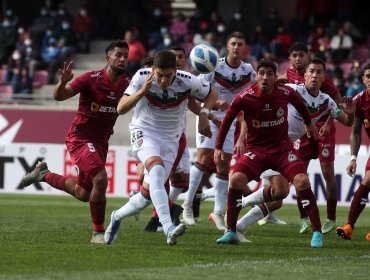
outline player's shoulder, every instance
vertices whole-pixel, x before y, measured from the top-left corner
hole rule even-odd
[[[189,81],[195,78],[195,77],[197,77],[192,74],[186,71],[181,70],[177,70],[176,75],[177,77],[185,80],[189,80]]]
[[[257,93],[257,84],[254,84],[246,88],[236,95],[241,99],[244,99],[250,97],[248,96],[256,95]]]
[[[294,89],[282,83],[278,82],[276,84],[276,88],[278,92],[282,94],[289,95],[293,92],[295,92]]]
[[[139,76],[146,76],[153,70],[150,68],[142,68],[138,70],[137,73]]]
[[[99,78],[103,78],[103,71],[105,70],[101,69],[99,70],[94,70],[86,72],[79,77],[81,77],[93,79]]]

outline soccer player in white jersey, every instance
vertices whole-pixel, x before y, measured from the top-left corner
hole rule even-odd
[[[328,95],[320,91],[321,85],[325,79],[326,69],[325,62],[318,58],[314,58],[309,61],[305,74],[305,84],[285,84],[291,87],[300,95],[311,115],[312,122],[315,123],[328,114],[334,119],[347,126],[352,126],[354,119],[355,105],[350,98],[345,98],[342,106],[338,107],[333,99]],[[263,188],[262,188],[242,200],[243,207],[251,205],[256,205],[237,222],[237,234],[240,241],[247,242],[242,233],[250,225],[258,221],[269,213],[278,209],[282,206],[282,201],[271,202],[262,204],[260,198],[263,193]],[[288,103],[288,133],[289,137],[293,142],[301,138],[306,132],[304,123],[302,117],[292,105]],[[286,188],[290,188],[286,180],[282,180],[282,176],[277,172],[272,170],[268,170],[261,174],[261,178],[270,180],[270,185],[279,184],[284,184]]]
[[[178,150],[179,138],[183,131],[183,121],[187,110],[186,101],[191,95],[205,102],[199,116],[199,131],[208,137],[212,135],[207,117],[210,110],[214,105],[217,99],[217,90],[208,83],[186,72],[176,70],[176,56],[170,51],[165,50],[159,52],[154,56],[153,67],[139,70],[134,76],[117,107],[117,113],[125,114],[135,107],[133,118],[129,126],[133,154],[145,167],[145,178],[140,194],[133,195],[128,202],[119,209],[112,212],[111,221],[105,233],[105,241],[110,245],[116,240],[121,220],[138,213],[153,201],[169,245],[176,244],[178,236],[184,233],[186,228],[185,224],[173,225],[171,220],[167,193],[164,187],[165,182],[169,175]]]
[[[244,63],[241,59],[246,48],[246,43],[244,35],[239,32],[232,32],[227,39],[228,56],[220,59],[215,71],[208,74],[199,75],[215,86],[219,94],[219,98],[212,112],[218,119],[222,120],[226,110],[236,94],[242,90],[255,82],[256,73],[250,64]],[[211,127],[213,138],[207,138],[198,133],[196,134],[197,157],[195,164],[190,169],[189,189],[185,196],[183,207],[184,209],[183,214],[184,222],[189,225],[195,225],[195,222],[192,209],[192,204],[194,197],[202,178],[204,172],[207,171],[210,161],[213,157],[215,146],[215,141],[218,134],[218,127],[211,123]],[[225,158],[216,165],[217,170],[215,182],[215,200],[214,211],[210,214],[210,218],[219,230],[225,230],[224,214],[228,188],[229,163],[231,159],[234,146],[234,140],[235,122],[227,136],[224,147],[225,154]]]

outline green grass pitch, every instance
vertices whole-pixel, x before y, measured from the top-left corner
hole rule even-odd
[[[80,202],[70,197],[0,194],[0,279],[121,279],[300,279],[370,279],[370,242],[365,241],[365,235],[370,229],[370,212],[367,206],[356,224],[353,240],[342,240],[332,232],[325,236],[323,249],[310,249],[311,234],[298,235],[298,211],[295,205],[286,205],[276,213],[282,219],[288,222],[288,225],[255,225],[249,228],[246,237],[254,242],[249,244],[235,245],[215,245],[216,239],[222,235],[207,219],[213,205],[211,201],[201,204],[201,222],[195,227],[188,228],[187,234],[178,239],[178,244],[172,247],[168,246],[163,233],[146,233],[142,231],[150,216],[151,206],[144,210],[138,222],[132,216],[122,222],[118,242],[110,246],[89,244],[92,232],[88,204]],[[106,218],[106,227],[110,220],[110,214],[112,210],[120,207],[127,199],[108,198]],[[337,223],[341,225],[346,222],[349,207],[337,207]],[[320,207],[321,218],[325,219],[326,211],[325,207]]]

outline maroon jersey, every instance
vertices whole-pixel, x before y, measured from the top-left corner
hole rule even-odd
[[[303,117],[305,124],[311,124],[311,119],[309,113],[299,95],[291,88],[279,83],[278,82],[275,86],[271,95],[263,95],[258,89],[258,85],[255,84],[239,93],[234,99],[226,114],[219,130],[219,134],[216,143],[216,148],[221,150],[227,133],[230,127],[232,122],[240,111],[244,111],[244,117],[248,128],[247,145],[247,149],[256,149],[262,151],[268,150],[271,153],[278,152],[284,149],[290,149],[292,144],[288,136],[288,123],[287,114],[288,110],[287,106],[290,102]]]
[[[365,90],[358,94],[354,99],[356,103],[356,109],[355,113],[356,117],[360,119],[363,124],[364,127],[366,132],[369,139],[370,141],[370,95],[368,89],[365,89]]]
[[[107,76],[106,69],[88,72],[76,78],[70,85],[75,94],[80,93],[78,110],[76,115],[69,130],[66,140],[76,137],[87,139],[92,141],[107,142],[111,134],[113,134],[113,127],[118,116],[116,109],[117,105],[129,83],[129,80],[124,74],[116,84],[111,84]]]

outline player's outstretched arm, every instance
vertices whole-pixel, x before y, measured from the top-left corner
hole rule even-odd
[[[338,116],[337,119],[340,122],[345,125],[350,126],[354,123],[354,113],[356,109],[356,104],[353,102],[352,97],[345,97],[344,96],[343,101],[345,101],[338,106],[343,110],[343,113]]]
[[[75,94],[72,88],[68,85],[66,84],[72,79],[74,75],[72,71],[73,61],[72,61],[68,63],[64,61],[63,68],[58,70],[61,73],[60,78],[53,91],[53,96],[55,100],[61,101],[65,100],[74,96]]]
[[[208,119],[209,111],[213,108],[216,101],[218,97],[218,93],[216,89],[212,86],[210,92],[205,99],[204,102],[203,108],[200,110],[199,115],[198,132],[203,135],[210,138],[212,137],[212,133],[210,127]]]

